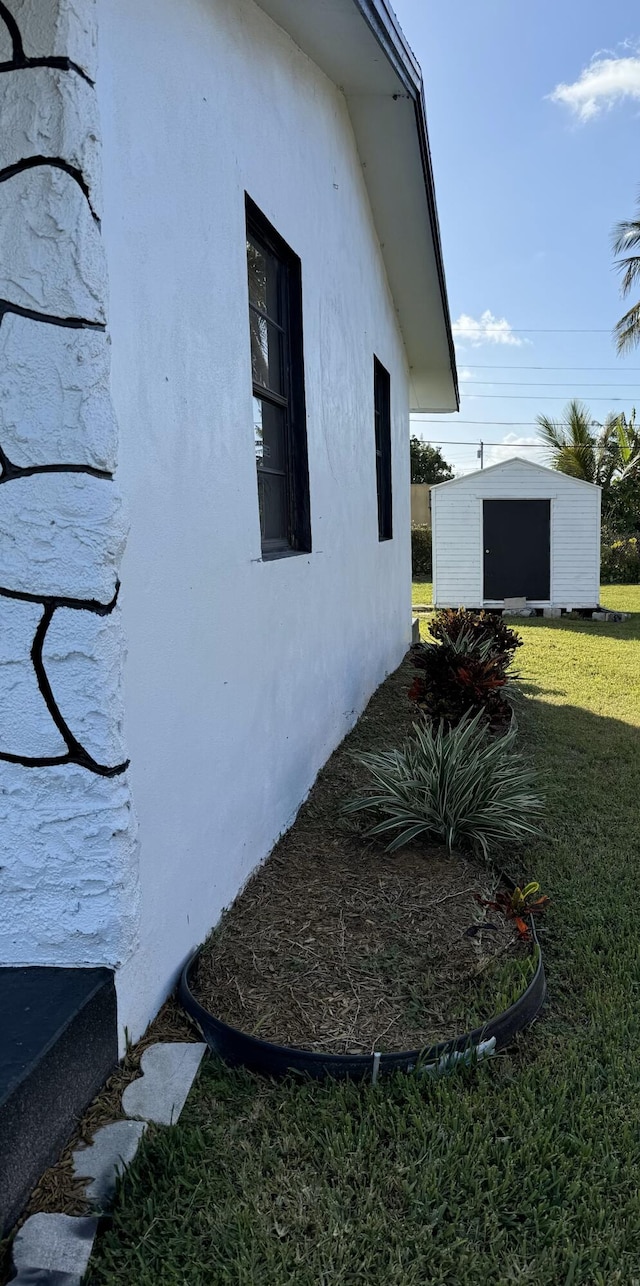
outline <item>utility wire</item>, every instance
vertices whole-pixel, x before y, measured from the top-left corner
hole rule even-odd
[[[565,388],[573,383],[569,379],[561,382],[545,381],[534,382],[530,381],[484,380],[462,380],[462,391],[469,385],[508,387],[526,387],[541,388],[546,387]],[[629,384],[605,383],[586,383],[582,388],[632,389],[639,393],[640,389],[639,383]]]
[[[611,329],[607,328],[517,328],[509,326],[508,331],[495,326],[463,327],[456,327],[454,322],[453,329],[455,338],[462,338],[465,334],[480,333],[484,335],[490,340],[493,335],[509,335],[515,333],[548,333],[567,334],[584,333],[592,334],[596,333],[611,334]]]
[[[543,400],[562,400],[562,395],[556,395],[532,394],[528,395],[518,394],[473,394],[468,395],[476,399],[532,400],[536,401]],[[602,395],[597,395],[593,397],[589,400],[593,402],[601,401],[609,403],[617,403],[622,402],[627,403],[629,399],[618,397],[609,397]]]
[[[624,373],[635,371],[640,371],[640,367],[617,367],[590,365],[592,366],[554,366],[532,365],[513,365],[509,363],[501,364],[476,364],[466,361],[460,361],[461,367],[470,369],[515,370],[530,370],[543,371],[547,370],[560,371],[566,370],[577,371],[606,371]]]
[[[541,426],[536,422],[508,421],[492,420],[494,421],[471,421],[459,420],[450,426],[454,428],[462,425],[478,427],[489,430],[502,427],[523,427],[537,429]],[[444,421],[438,421],[428,420],[425,426],[434,425],[444,425],[448,423]],[[412,418],[419,419],[418,415]]]
[[[533,449],[537,450],[544,449],[545,444],[492,442],[483,439],[483,443],[485,447],[491,447],[495,446],[504,447],[515,447],[525,449]],[[453,441],[429,438],[430,439],[421,439],[429,444],[444,445],[450,446],[455,445],[473,446],[477,447],[480,444],[478,439],[471,441]]]
[[[520,427],[539,428],[539,424],[535,422],[511,421],[496,420],[488,421],[476,421],[458,420],[451,424],[451,427],[455,429],[461,425],[468,426],[475,426],[487,429],[491,429],[497,427]],[[426,426],[431,425],[448,425],[449,422],[438,420],[428,420]],[[412,419],[418,419],[423,418],[415,414]]]

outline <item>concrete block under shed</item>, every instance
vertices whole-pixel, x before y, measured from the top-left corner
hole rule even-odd
[[[562,608],[560,607],[549,606],[543,608],[543,617],[545,618],[554,619],[562,617]]]
[[[504,600],[504,607],[505,611],[514,612],[522,612],[527,606],[527,601],[525,596],[517,596],[515,597],[506,597]]]

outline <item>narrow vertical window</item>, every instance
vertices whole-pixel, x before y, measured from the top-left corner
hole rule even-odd
[[[374,407],[378,515],[378,529],[380,541],[392,539],[392,497],[390,378],[389,373],[376,357],[374,357]]]
[[[311,552],[311,538],[303,356],[301,262],[247,196],[247,257],[255,444],[260,522],[263,558],[274,558],[294,552]]]

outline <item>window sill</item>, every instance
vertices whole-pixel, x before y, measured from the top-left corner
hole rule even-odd
[[[310,557],[312,550],[305,551],[288,548],[287,549],[263,550],[259,561],[264,562],[268,562],[291,558]]]

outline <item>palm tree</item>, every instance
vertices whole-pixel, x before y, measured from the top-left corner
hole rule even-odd
[[[619,416],[616,425],[620,462],[620,480],[625,480],[632,474],[637,474],[640,468],[640,430],[636,424],[636,412],[634,407],[628,421],[624,413]]]
[[[568,403],[559,422],[544,415],[537,415],[540,437],[547,450],[549,461],[553,467],[574,477],[605,487],[609,486],[615,473],[621,469],[621,458],[619,431],[620,417],[610,414],[602,425],[595,421],[585,404],[575,399]]]
[[[640,218],[620,222],[613,231],[613,253],[621,257],[616,260],[615,268],[622,273],[621,290],[622,296],[626,297],[635,283],[640,279],[640,256],[627,253],[640,247]],[[614,330],[618,352],[624,352],[633,347],[640,341],[640,302],[638,302],[619,320]],[[640,197],[638,203],[640,216]]]

